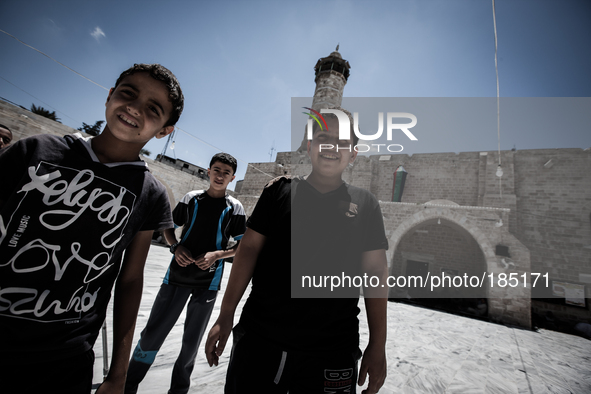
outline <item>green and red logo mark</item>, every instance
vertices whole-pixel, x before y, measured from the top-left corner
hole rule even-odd
[[[314,113],[314,114],[303,112],[301,113],[308,115],[314,119],[318,124],[320,127],[322,131],[323,129],[322,125],[320,122],[318,118],[318,117],[321,119],[325,126],[328,131],[328,128],[326,122],[324,118],[320,113],[316,111],[311,108],[307,107],[301,107],[308,110]]]
[[[378,131],[374,134],[366,135],[359,132],[359,116],[357,112],[353,113],[353,127],[351,128],[350,120],[349,116],[342,111],[335,109],[322,109],[318,112],[308,107],[301,107],[311,111],[312,113],[302,112],[310,117],[307,121],[306,130],[307,140],[313,140],[313,123],[312,118],[317,122],[321,130],[324,130],[321,119],[328,132],[328,128],[324,117],[320,114],[333,114],[337,117],[339,126],[339,134],[338,139],[346,141],[351,139],[351,129],[359,140],[368,141],[378,140],[382,136],[385,127],[387,134],[387,141],[393,140],[393,132],[398,129],[402,131],[410,140],[415,141],[419,140],[408,130],[417,124],[417,118],[414,114],[402,112],[387,112],[386,122],[384,122],[384,112],[378,112]],[[344,148],[336,147],[337,151],[340,149],[355,150],[356,152],[365,153],[377,147],[377,152],[380,153],[380,146],[384,146],[387,144],[371,144],[374,148],[367,144],[357,144],[352,148],[350,144]],[[387,146],[387,150],[392,153],[397,153],[403,151],[403,146],[399,144],[391,144]],[[394,119],[400,118],[406,118],[412,121],[409,123],[394,123]],[[335,146],[328,144],[320,144],[320,152],[324,149],[334,149]]]

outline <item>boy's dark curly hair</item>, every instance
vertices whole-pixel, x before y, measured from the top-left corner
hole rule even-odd
[[[151,77],[164,83],[168,90],[173,109],[169,119],[165,126],[175,125],[179,119],[184,107],[184,97],[178,80],[172,72],[160,64],[136,64],[123,72],[116,81],[115,89],[123,79],[128,76],[140,72],[145,72],[149,73]]]

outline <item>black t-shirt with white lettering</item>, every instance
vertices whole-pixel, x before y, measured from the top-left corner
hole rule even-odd
[[[90,140],[77,135],[69,135],[63,138],[50,135],[40,135],[21,140],[0,151],[0,229],[0,364],[22,364],[68,357],[85,352],[93,346],[104,319],[114,283],[120,270],[123,253],[138,231],[172,228],[172,221],[168,197],[165,189],[149,172],[145,163],[139,160],[135,162],[102,164],[92,150]]]

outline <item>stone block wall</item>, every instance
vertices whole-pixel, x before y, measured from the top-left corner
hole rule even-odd
[[[158,162],[146,157],[141,157],[147,163],[151,173],[166,187],[169,194],[169,199],[173,208],[187,192],[194,190],[207,190],[209,187],[209,180],[204,179],[195,175],[189,174],[166,164]]]
[[[460,205],[474,206],[478,205],[479,152],[468,152],[459,154],[451,153],[400,155],[390,155],[388,160],[382,160],[389,155],[371,156],[371,159],[379,169],[372,176],[372,191],[380,201],[392,201],[393,174],[401,164],[408,173],[401,202],[422,203],[437,199],[444,199],[452,201]]]
[[[27,137],[40,134],[51,134],[61,136],[78,132],[77,130],[62,124],[33,113],[28,110],[8,103],[0,100],[0,123],[8,127],[13,134],[13,140],[14,142]]]
[[[542,316],[550,310],[558,320],[564,321],[571,325],[578,321],[586,321],[591,323],[591,282],[588,278],[591,273],[591,149],[549,149],[548,150],[518,151],[515,157],[516,177],[516,197],[517,236],[531,250],[532,272],[549,273],[550,279],[577,283],[586,285],[586,300],[587,304],[585,308],[534,300],[534,312]]]
[[[244,207],[247,218],[251,215],[257,202],[258,202],[260,196],[258,195],[239,195],[235,197],[237,197]]]
[[[580,280],[579,274],[591,274],[591,248],[585,248],[591,245],[591,150],[571,149],[555,149],[551,150],[520,151],[515,160],[517,182],[516,183],[518,228],[517,237],[530,248],[532,255],[532,264],[535,269],[547,272],[555,278],[576,282]]]
[[[243,195],[260,195],[265,185],[271,180],[279,176],[284,175],[284,172],[290,172],[286,166],[275,162],[269,163],[250,163],[242,183],[240,194]]]
[[[440,275],[442,269],[450,269],[457,270],[459,275],[480,275],[487,270],[483,254],[478,245],[468,233],[450,226],[444,219],[440,225],[435,221],[407,233],[400,242],[394,254],[391,272],[401,276],[405,274],[404,260],[415,260],[421,256],[425,259],[429,256],[430,268],[431,275]],[[417,256],[413,259],[413,254]]]

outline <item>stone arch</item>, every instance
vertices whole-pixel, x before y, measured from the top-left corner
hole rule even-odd
[[[401,240],[407,232],[424,222],[435,219],[443,219],[455,224],[472,236],[479,246],[487,263],[487,271],[491,269],[490,264],[497,261],[492,243],[480,228],[476,226],[466,226],[465,224],[469,219],[457,212],[447,209],[424,209],[423,212],[418,212],[403,221],[394,231],[389,238],[389,248],[387,252],[388,261],[392,261],[396,249]]]
[[[512,273],[519,275],[531,272],[530,254],[528,249],[509,232],[508,226],[495,226],[495,221],[498,221],[498,213],[502,215],[503,222],[508,223],[507,217],[509,210],[499,210],[498,208],[468,207],[453,205],[430,205],[426,204],[416,205],[414,209],[403,203],[407,212],[400,218],[393,231],[388,231],[389,248],[387,252],[387,257],[389,264],[393,261],[395,252],[404,236],[412,230],[423,223],[439,219],[444,220],[463,230],[473,238],[482,252],[485,263],[487,279],[489,274],[493,275],[493,286],[486,285],[488,301],[488,316],[493,321],[505,324],[515,325],[531,329],[531,295],[530,288],[523,286],[517,288],[503,287],[498,286],[498,275]],[[495,252],[495,246],[501,243],[510,247],[515,265],[511,270],[504,269],[501,263],[502,256],[497,256]]]

